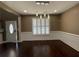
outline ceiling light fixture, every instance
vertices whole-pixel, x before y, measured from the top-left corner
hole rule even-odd
[[[57,12],[57,10],[54,10],[54,12]]]
[[[46,17],[46,14],[44,14],[44,17]]]
[[[36,16],[40,15],[39,16],[40,19],[44,19],[45,18],[50,19],[50,18],[49,14],[37,14],[36,12]]]
[[[35,4],[40,5],[40,3],[38,2]]]
[[[27,10],[24,10],[25,13],[27,13]]]
[[[41,5],[44,5],[46,3],[42,2]]]
[[[42,15],[40,15],[40,19],[42,19]]]
[[[38,13],[36,13],[36,16],[38,16]]]
[[[49,14],[45,13],[47,12],[47,10],[42,14],[38,14],[40,13],[36,12],[36,17],[37,15],[40,19],[45,19],[43,18],[47,19],[51,19],[50,18]],[[49,3],[49,1],[36,1],[36,4],[39,5],[48,5]],[[40,16],[38,16],[38,15],[39,15]]]
[[[36,4],[39,5],[48,5],[49,3],[49,1],[36,1]]]

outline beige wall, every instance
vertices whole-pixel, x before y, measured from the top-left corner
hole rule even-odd
[[[79,34],[79,4],[74,7],[68,10],[62,14],[61,19],[61,30],[67,32],[75,34]]]
[[[32,18],[37,17],[33,15],[25,15],[27,16],[22,16],[21,21],[21,31],[24,32],[32,32]],[[60,15],[50,15],[50,31],[55,31],[60,30]]]
[[[61,27],[60,26],[60,22],[61,24],[60,20],[60,16],[62,15],[51,15],[50,18],[50,31],[59,31]]]

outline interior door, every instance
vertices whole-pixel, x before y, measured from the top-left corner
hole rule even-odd
[[[9,42],[16,42],[17,38],[17,22],[15,21],[6,21],[6,41]]]

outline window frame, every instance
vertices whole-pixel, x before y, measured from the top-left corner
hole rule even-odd
[[[39,19],[42,20],[42,19],[39,18],[32,18],[32,33],[33,35],[40,35],[41,36],[41,35],[49,35],[50,34],[50,19],[46,19],[49,20],[48,26],[46,26],[46,24],[45,25],[44,27],[45,27],[45,34],[42,34],[42,33],[39,34],[35,34],[33,33],[33,28],[34,26],[33,26],[33,19],[35,19],[38,20]],[[46,27],[49,27],[48,29],[49,29],[49,33],[48,34],[46,34]],[[43,27],[41,24],[40,27]],[[39,27],[39,26],[35,26],[35,27]],[[40,32],[42,32],[41,30]],[[37,21],[36,21],[37,24]],[[42,22],[42,21],[39,21]],[[39,23],[42,24],[42,23]],[[46,21],[45,22],[46,23]],[[42,29],[41,29],[42,30]],[[37,31],[38,31],[38,30]]]

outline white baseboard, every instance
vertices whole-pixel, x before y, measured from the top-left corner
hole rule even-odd
[[[7,43],[9,43],[8,41],[4,41],[0,42],[0,44]],[[16,43],[16,41],[13,42],[9,42],[11,43]],[[17,41],[18,43],[23,41]]]

